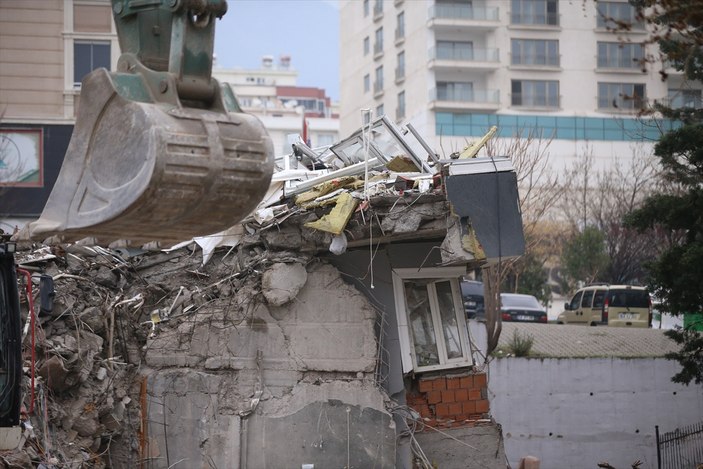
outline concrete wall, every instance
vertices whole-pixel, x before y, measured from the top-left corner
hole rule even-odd
[[[661,431],[669,431],[678,427],[703,420],[703,388],[699,386],[684,386],[672,383],[670,379],[679,369],[676,363],[663,359],[534,359],[509,358],[495,360],[490,364],[489,395],[493,417],[502,425],[506,452],[511,465],[516,468],[520,458],[529,455],[541,458],[541,469],[584,468],[596,468],[598,463],[605,461],[618,468],[628,467],[637,460],[643,461],[641,469],[656,468],[655,425],[659,425]]]
[[[154,370],[148,374],[148,413],[150,467],[165,468],[180,460],[192,468],[301,467],[304,463],[318,467],[395,467],[395,424],[385,406],[386,396],[373,380],[377,351],[374,329],[376,313],[360,292],[342,280],[338,271],[328,264],[312,263],[306,268],[300,263],[276,263],[264,270],[261,282],[252,277],[234,289],[225,288],[218,294],[231,295],[232,301],[226,311],[201,309],[191,320],[181,322],[174,328],[165,327],[147,343],[146,365]]]

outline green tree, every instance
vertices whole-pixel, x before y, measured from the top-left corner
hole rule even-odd
[[[677,127],[665,133],[655,145],[655,155],[660,158],[665,178],[671,183],[670,190],[650,196],[641,208],[632,211],[626,218],[627,224],[640,230],[662,230],[669,234],[671,242],[658,257],[647,265],[651,291],[660,298],[665,310],[677,314],[703,311],[703,112],[699,103],[691,108],[677,108],[659,106],[655,109],[678,123]],[[639,18],[647,24],[650,32],[649,42],[658,44],[661,57],[647,57],[658,64],[667,64],[682,73],[689,83],[700,82],[703,77],[703,0],[637,0],[630,2],[636,7]],[[688,384],[693,381],[697,384],[703,383],[703,337],[696,331],[673,330],[666,333],[682,346],[681,351],[667,356],[682,364],[682,370],[673,377],[673,381]],[[661,65],[661,76],[667,78],[666,67]]]
[[[578,281],[582,281],[589,283],[595,281],[598,277],[608,266],[608,258],[605,248],[605,238],[602,232],[596,227],[587,226],[584,230],[576,234],[566,242],[562,254],[562,264],[566,274],[571,282],[571,286]]]

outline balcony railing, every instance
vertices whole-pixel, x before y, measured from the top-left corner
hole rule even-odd
[[[660,105],[674,109],[703,109],[703,100],[701,95],[680,95],[678,96],[657,99],[655,102]]]
[[[374,46],[374,55],[378,55],[383,53],[383,44],[381,43],[375,43]]]
[[[547,26],[559,26],[559,17],[558,13],[531,13],[533,14],[526,13],[522,14],[513,12],[511,15],[511,24],[516,25],[531,25],[538,26],[542,25]]]
[[[479,48],[447,49],[432,47],[429,52],[430,59],[475,62],[499,62],[499,49],[495,48],[487,48],[483,49]]]
[[[511,105],[515,107],[538,108],[558,109],[560,106],[560,96],[528,93],[530,94],[522,93],[511,93]]]
[[[374,92],[374,94],[378,94],[382,92],[383,92],[383,81],[378,81],[374,82],[374,88],[373,86]]]
[[[438,4],[429,8],[429,18],[469,20],[478,21],[498,21],[499,17],[499,12],[498,8],[479,8],[464,4]]]
[[[440,101],[464,103],[474,103],[499,104],[499,90],[463,90],[459,91],[455,90],[447,90],[432,88],[430,91],[430,101]]]

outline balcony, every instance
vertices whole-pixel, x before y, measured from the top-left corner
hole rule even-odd
[[[496,28],[500,25],[499,18],[499,10],[497,7],[485,8],[472,7],[471,5],[456,3],[458,4],[437,4],[430,7],[428,13],[428,26],[438,31],[447,30],[455,30],[458,28],[470,28],[473,30],[492,30]]]
[[[436,88],[430,90],[429,100],[430,100],[429,106],[431,110],[477,110],[494,111],[500,109],[500,97],[499,90],[476,90],[460,92],[452,92],[442,91],[438,92]]]
[[[500,67],[499,56],[499,49],[495,48],[487,48],[483,49],[477,48],[455,49],[452,50],[438,49],[434,47],[429,50],[429,67],[436,70],[494,70]]]
[[[517,28],[540,29],[558,29],[560,25],[560,16],[557,12],[539,13],[525,13],[513,12],[511,15],[511,19],[510,28]]]

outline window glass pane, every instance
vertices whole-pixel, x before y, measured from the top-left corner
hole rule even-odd
[[[574,310],[578,309],[582,295],[582,292],[578,292],[571,300],[569,310]]]
[[[425,282],[409,281],[405,281],[404,284],[406,306],[408,311],[409,323],[410,328],[413,339],[416,361],[418,366],[429,366],[439,364],[439,358],[434,328],[431,315],[431,310],[427,288]]]
[[[582,307],[591,307],[592,299],[594,294],[594,290],[589,290],[584,292],[581,304]]]
[[[463,356],[459,330],[457,321],[450,281],[442,281],[435,284],[441,319],[444,339],[446,347],[448,359],[459,358]]]
[[[92,70],[91,65],[91,45],[82,43],[74,43],[74,82],[77,83],[81,82],[82,78]]]
[[[597,290],[595,293],[593,303],[593,308],[601,308],[603,305],[606,291],[604,290]]]
[[[85,75],[89,73],[93,70],[101,67],[110,70],[110,43],[74,42],[74,83],[80,83]]]

